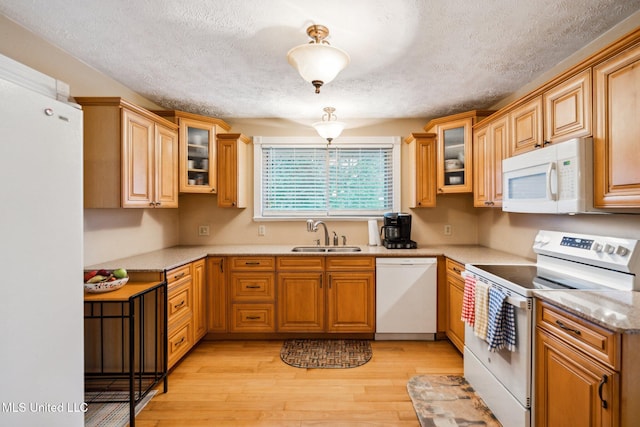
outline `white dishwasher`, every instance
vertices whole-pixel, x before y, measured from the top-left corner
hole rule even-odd
[[[393,258],[376,258],[376,340],[434,340],[437,329],[437,258]]]

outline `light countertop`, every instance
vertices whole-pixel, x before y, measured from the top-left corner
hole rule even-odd
[[[281,256],[285,255],[304,256],[325,256],[325,253],[295,253],[290,250],[296,245],[205,245],[201,246],[177,246],[91,265],[85,267],[85,270],[124,268],[131,271],[152,271],[161,272],[209,256]],[[350,256],[405,257],[421,257],[443,255],[455,260],[463,264],[468,263],[531,264],[535,261],[508,253],[475,245],[425,245],[415,249],[387,249],[381,246],[372,247],[364,245],[361,252],[333,253],[329,255]]]
[[[640,292],[623,291],[535,290],[535,297],[556,305],[576,315],[619,333],[640,333]],[[296,245],[204,245],[202,246],[177,246],[91,265],[85,267],[86,270],[124,268],[131,271],[148,272],[162,272],[208,256],[326,256],[326,253],[295,253],[290,250]],[[361,252],[331,253],[332,256],[420,257],[436,256],[442,255],[464,264],[468,263],[483,264],[536,264],[533,260],[508,253],[476,245],[422,245],[416,249],[387,249],[381,246],[373,247],[364,245]]]
[[[620,333],[635,334],[640,333],[640,292],[611,290],[591,290],[537,290],[533,292],[537,298],[555,305],[577,316],[595,323],[610,330]]]

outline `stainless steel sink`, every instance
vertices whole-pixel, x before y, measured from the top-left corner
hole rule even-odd
[[[338,246],[334,247],[318,246],[299,246],[293,248],[291,252],[305,252],[316,253],[339,252],[360,252],[362,248],[355,246]]]
[[[338,247],[331,247],[327,248],[327,252],[360,252],[362,248],[355,246],[340,246]]]

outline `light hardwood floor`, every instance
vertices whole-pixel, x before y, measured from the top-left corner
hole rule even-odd
[[[448,341],[425,342],[403,341],[372,341],[373,357],[366,365],[350,369],[302,369],[289,366],[280,360],[281,341],[203,341],[169,375],[169,391],[164,395],[161,390],[136,418],[136,425],[140,427],[161,426],[419,426],[418,421],[406,389],[406,383],[412,376],[422,374],[463,374],[462,356]]]

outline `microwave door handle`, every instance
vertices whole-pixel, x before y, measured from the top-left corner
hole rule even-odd
[[[556,166],[555,162],[550,162],[548,168],[546,175],[547,179],[546,186],[547,184],[547,196],[548,200],[552,200],[553,201],[557,200],[557,193],[553,193],[552,182],[553,172],[555,172]]]

